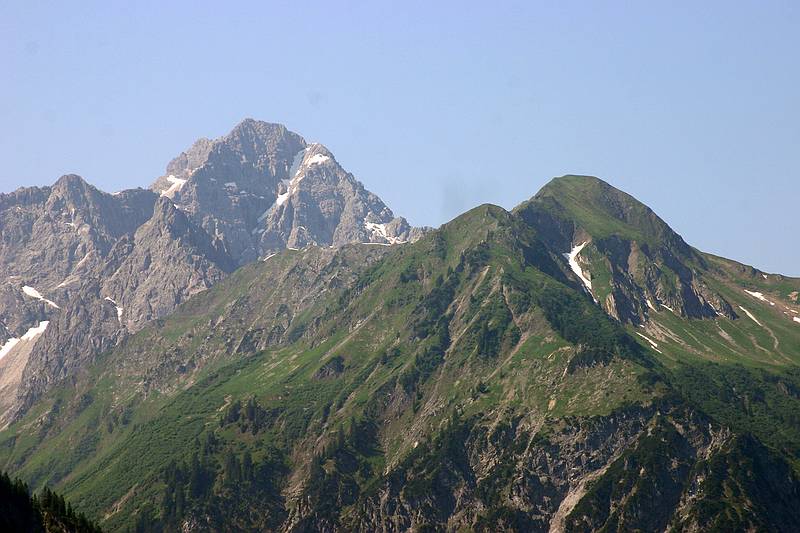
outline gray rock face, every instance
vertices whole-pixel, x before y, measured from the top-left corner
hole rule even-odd
[[[137,331],[149,320],[164,316],[193,294],[212,285],[233,269],[233,263],[225,253],[215,248],[210,237],[194,224],[167,199],[145,190],[134,190],[112,195],[99,191],[76,176],[64,176],[51,188],[22,190],[0,197],[2,227],[0,233],[3,245],[0,249],[0,314],[2,346],[12,341],[4,356],[19,366],[20,352],[25,351],[24,372],[14,372],[15,380],[3,377],[0,420],[5,421],[28,407],[50,386],[92,361],[95,356],[112,347],[129,333]],[[33,332],[44,322],[46,327],[34,336]]]
[[[155,181],[151,190],[136,189],[108,195],[74,175],[63,176],[51,187],[22,188],[10,194],[0,194],[0,348],[13,372],[6,372],[0,381],[0,426],[22,412],[53,384],[77,371],[151,320],[164,317],[191,296],[212,286],[238,267],[283,248],[300,248],[308,245],[339,246],[357,241],[388,245],[416,239],[423,233],[392,213],[385,204],[339,165],[331,153],[321,145],[309,143],[283,126],[247,119],[219,140],[200,139],[168,164],[166,174]]]
[[[339,165],[332,154],[321,144],[309,144],[300,136],[287,130],[284,126],[246,119],[225,137],[212,141],[202,139],[167,165],[167,174],[157,179],[151,189],[170,198],[212,236],[222,242],[225,250],[240,265],[284,247],[299,248],[307,245],[336,246],[353,242],[373,242],[379,244],[392,244],[414,240],[421,235],[421,231],[413,228],[402,218],[396,218],[386,205]]]
[[[208,235],[194,224],[165,197],[156,202],[153,217],[136,231],[133,237],[120,242],[112,255],[121,258],[118,265],[112,263],[113,273],[104,278],[102,285],[103,293],[119,310],[119,321],[127,330],[136,331],[149,321],[167,315],[178,305],[193,295],[213,285],[234,269],[233,261],[222,251],[216,248]]]
[[[570,250],[580,250],[575,260],[584,272],[599,271],[608,282],[598,302],[608,314],[621,322],[641,325],[648,322],[650,314],[665,308],[684,318],[711,319],[721,316],[734,319],[738,316],[728,301],[705,283],[703,273],[709,268],[701,254],[690,246],[646,205],[596,178],[579,177],[591,186],[582,189],[591,193],[573,198],[574,190],[568,189],[575,177],[555,178],[530,200],[514,210],[534,228],[552,250],[566,256]],[[586,284],[568,271],[565,258],[565,272],[578,288]],[[596,223],[592,220],[613,221],[611,226]],[[581,211],[592,213],[586,216]]]
[[[99,284],[94,281],[83,285],[76,295],[52,317],[48,326],[34,345],[22,374],[15,401],[12,406],[10,415],[23,411],[32,405],[38,397],[52,385],[78,371],[93,360],[94,356],[110,349],[124,336],[125,332],[118,322],[116,309],[102,298]]]

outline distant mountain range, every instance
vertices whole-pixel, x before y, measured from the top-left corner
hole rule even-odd
[[[246,120],[221,140],[201,140],[171,162],[152,188],[107,195],[70,175],[48,188],[31,188],[0,196],[0,318],[5,329],[0,362],[0,400],[7,426],[0,434],[0,466],[37,487],[50,484],[107,530],[200,531],[798,531],[800,522],[800,279],[765,272],[694,249],[647,206],[595,177],[560,176],[510,212],[491,204],[477,207],[436,229],[413,229],[340,167],[329,151],[273,124]]]

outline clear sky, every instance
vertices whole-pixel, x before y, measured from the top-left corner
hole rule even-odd
[[[649,204],[692,245],[769,270],[800,277],[800,2],[654,2],[352,2],[307,0],[300,2],[19,2],[0,3],[0,191],[51,183],[64,173],[75,172],[106,191],[146,185],[162,173],[167,162],[200,136],[222,136],[244,117],[283,123],[309,140],[325,143],[344,166],[413,224],[435,226],[480,203],[491,202],[510,208],[532,195],[552,177],[568,173],[595,174]]]

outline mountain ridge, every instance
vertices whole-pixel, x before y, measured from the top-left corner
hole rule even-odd
[[[769,275],[683,247],[683,239],[661,230],[649,213],[634,204],[610,212],[642,214],[652,221],[633,233],[601,207],[602,218],[571,215],[568,198],[555,198],[564,210],[534,197],[511,211],[492,205],[477,206],[412,243],[389,247],[355,243],[336,248],[317,246],[285,251],[245,266],[104,353],[89,368],[50,391],[29,413],[0,435],[0,462],[16,467],[34,486],[49,481],[112,528],[137,523],[148,529],[393,530],[417,529],[530,530],[793,530],[800,485],[796,469],[800,436],[791,430],[799,400],[800,320],[796,321],[798,279]],[[723,302],[739,313],[725,314]]]
[[[280,125],[245,119],[227,135],[214,140],[200,139],[166,165],[170,174],[157,179],[151,190],[131,189],[111,194],[101,191],[75,174],[62,176],[52,186],[23,189],[0,196],[0,276],[4,281],[0,303],[0,346],[7,346],[5,366],[18,369],[0,376],[0,425],[22,415],[46,389],[87,365],[102,352],[145,325],[148,321],[166,316],[182,301],[222,280],[236,268],[281,249],[315,244],[337,246],[356,241],[394,244],[418,238],[424,230],[411,227],[337,164],[332,154],[320,145],[308,145],[303,138]],[[296,169],[290,169],[293,158],[308,151],[308,159]],[[292,190],[287,189],[289,171],[297,172]],[[30,330],[34,341],[14,346]],[[42,296],[32,301],[28,293]]]

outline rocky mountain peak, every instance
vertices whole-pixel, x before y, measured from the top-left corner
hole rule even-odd
[[[67,174],[60,177],[53,185],[53,191],[64,190],[64,191],[71,190],[79,190],[84,191],[91,187],[94,188],[80,176],[76,174]]]
[[[228,134],[212,141],[201,139],[171,162],[166,173],[153,184],[153,190],[171,199],[179,209],[189,214],[193,221],[209,233],[222,240],[226,249],[238,264],[245,264],[277,249],[315,244],[325,246],[359,242],[392,244],[413,240],[417,234],[404,219],[397,219],[379,198],[365,189],[354,177],[341,167],[330,150],[318,143],[307,143],[304,138],[281,125],[247,118]]]
[[[48,203],[52,205],[68,205],[72,207],[87,205],[92,199],[96,199],[102,193],[85,181],[81,176],[73,174],[69,174],[61,177],[57,180],[51,188]]]
[[[332,152],[319,143],[310,144],[283,125],[247,119],[217,139],[200,138],[171,161],[149,190],[128,190],[113,194],[103,193],[75,174],[63,176],[51,187],[21,189],[0,199],[0,275],[14,276],[13,284],[0,285],[0,323],[6,328],[0,334],[3,341],[34,328],[45,319],[53,321],[45,341],[30,347],[31,371],[21,375],[4,389],[20,391],[23,410],[40,392],[92,360],[102,349],[141,329],[148,321],[166,316],[185,300],[217,283],[237,267],[257,260],[276,250],[314,245],[339,246],[357,241],[386,245],[412,241],[420,234],[338,164]],[[21,293],[20,284],[27,284],[61,305],[57,310]],[[72,323],[84,321],[81,331]]]
[[[214,144],[212,140],[205,138],[200,138],[188,149],[169,162],[166,169],[167,175],[171,175],[183,178],[187,177],[195,170],[204,164]]]
[[[637,324],[646,323],[651,315],[665,309],[685,317],[698,318],[737,317],[727,300],[704,283],[701,272],[707,267],[704,257],[691,247],[650,208],[633,197],[598,178],[590,176],[567,175],[551,180],[530,200],[513,210],[535,228],[542,239],[556,252],[560,251],[577,284],[602,306],[608,314],[621,321]]]
[[[612,186],[608,183],[596,177],[579,175],[567,175],[553,179],[536,194],[531,201],[552,214],[567,216],[576,222],[576,228],[584,231],[596,238],[603,238],[615,235],[633,238],[642,243],[652,246],[667,246],[675,253],[687,256],[693,255],[692,250],[678,234],[673,230],[649,207],[632,196]]]

